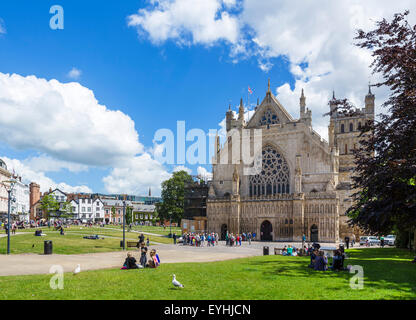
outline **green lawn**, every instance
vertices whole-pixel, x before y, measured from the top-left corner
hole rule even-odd
[[[88,228],[84,227],[72,227],[65,229],[65,235],[61,236],[58,231],[54,231],[53,228],[41,227],[46,236],[38,237],[34,236],[35,229],[30,229],[20,230],[17,232],[24,232],[25,234],[11,236],[11,254],[24,253],[43,253],[43,244],[44,240],[53,240],[53,252],[59,254],[71,254],[86,253],[116,251],[120,249],[120,241],[124,235],[121,229],[108,229],[97,227]],[[145,235],[146,240],[148,236],[151,243],[172,243],[172,239],[162,236],[149,236]],[[0,254],[5,254],[7,246],[7,238],[4,237],[0,239]],[[137,241],[140,234],[132,232],[126,232],[126,240]],[[105,240],[94,240],[82,239],[86,235],[95,235],[96,233]]]
[[[220,262],[163,264],[157,269],[131,270],[112,269],[82,272],[77,275],[65,274],[64,290],[53,290],[49,288],[50,275],[0,277],[0,299],[155,299],[159,300],[172,299],[242,299],[246,300],[263,299],[416,299],[416,265],[411,263],[412,255],[404,250],[387,248],[383,249],[353,249],[348,251],[349,257],[347,264],[363,266],[365,279],[363,291],[350,289],[349,282],[351,275],[347,272],[317,272],[307,268],[308,257],[265,256],[232,260]],[[173,289],[171,283],[173,272],[186,288],[180,289]]]

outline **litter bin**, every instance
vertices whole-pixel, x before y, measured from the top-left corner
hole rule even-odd
[[[123,248],[123,240],[121,240],[120,243],[120,247]]]
[[[45,240],[44,243],[44,252],[45,256],[47,254],[52,254],[53,248],[52,241],[50,240]]]
[[[269,255],[269,247],[268,246],[264,246],[263,249],[263,255]]]

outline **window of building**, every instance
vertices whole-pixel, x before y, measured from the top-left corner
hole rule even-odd
[[[279,123],[279,119],[277,115],[273,110],[269,108],[264,113],[260,121],[260,125],[266,125],[275,124]]]
[[[88,207],[88,212],[91,212],[91,207]]]
[[[278,193],[282,194],[290,192],[289,175],[289,168],[285,159],[271,146],[266,146],[262,152],[262,170],[260,174],[249,176],[249,186],[250,196],[263,195],[269,195]]]
[[[350,123],[349,127],[349,131],[352,132],[353,130],[353,123]]]
[[[109,210],[107,208],[105,211],[106,214],[109,214]]]
[[[344,124],[341,124],[341,133],[344,133],[345,131],[345,129]]]
[[[348,147],[346,143],[345,146],[345,154],[348,154]]]
[[[358,130],[362,129],[361,128],[361,122],[358,122]]]
[[[82,212],[85,212],[86,211],[84,206],[83,208],[82,206]]]
[[[96,211],[100,211],[100,208],[98,207],[96,207]]]

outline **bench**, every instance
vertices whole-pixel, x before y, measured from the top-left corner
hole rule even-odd
[[[129,248],[133,247],[137,247],[138,243],[137,241],[127,241],[127,247]]]
[[[282,253],[282,248],[274,248],[274,254],[277,255],[281,255]]]

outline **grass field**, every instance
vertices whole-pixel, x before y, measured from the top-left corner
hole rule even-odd
[[[24,229],[17,231],[25,234],[11,236],[11,254],[24,253],[43,253],[43,244],[44,240],[53,240],[53,252],[59,254],[73,254],[86,253],[116,251],[120,249],[120,240],[122,240],[123,234],[120,228],[111,229],[96,227],[89,228],[83,227],[72,227],[65,229],[65,235],[61,236],[58,231],[54,231],[53,228],[41,227],[46,236],[38,237],[34,236],[35,229]],[[146,240],[148,236],[151,243],[172,243],[172,239],[162,236],[144,235]],[[7,246],[7,238],[3,236],[0,240],[0,254],[5,254]],[[133,232],[126,232],[126,240],[137,241],[139,233]],[[101,240],[94,240],[82,239],[86,235],[94,235],[97,234],[105,239]]]
[[[410,262],[413,256],[407,251],[390,248],[383,249],[353,249],[348,251],[350,258],[347,263],[353,265],[361,265],[364,269],[364,290],[350,289],[349,283],[352,275],[347,272],[318,272],[306,267],[309,261],[307,257],[265,256],[225,261],[220,262],[163,264],[157,269],[129,270],[112,269],[82,272],[77,275],[65,274],[63,290],[53,290],[49,287],[50,275],[0,277],[0,299],[129,299],[202,299],[206,300],[239,299],[248,300],[267,299],[416,299],[416,266]],[[173,272],[186,288],[180,289],[172,288],[171,282]]]

